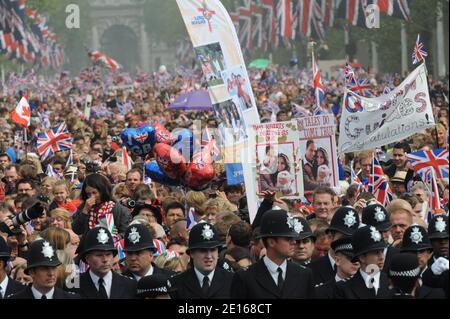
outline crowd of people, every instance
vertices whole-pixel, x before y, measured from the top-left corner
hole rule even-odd
[[[262,200],[255,218],[249,218],[244,185],[228,185],[223,163],[215,163],[216,177],[204,191],[187,190],[183,187],[144,182],[143,165],[154,158],[151,153],[145,158],[133,157],[134,163],[131,169],[124,163],[120,133],[126,128],[136,128],[147,123],[160,123],[170,130],[177,128],[193,128],[194,121],[200,120],[204,127],[217,128],[220,123],[212,112],[167,111],[166,107],[179,93],[202,87],[202,71],[177,68],[171,75],[165,67],[151,75],[140,72],[133,78],[124,72],[112,75],[94,67],[84,70],[75,78],[64,72],[50,80],[31,71],[8,74],[0,92],[0,299],[120,299],[143,298],[206,299],[282,299],[305,298],[333,299],[448,298],[448,179],[437,180],[443,209],[428,214],[429,195],[426,187],[408,163],[406,155],[412,151],[448,148],[448,78],[438,80],[429,75],[429,86],[437,127],[382,149],[341,156],[342,171],[339,192],[327,186],[328,182],[321,173],[329,155],[320,148],[314,149],[312,140],[307,146],[303,167],[308,183],[309,201],[283,200],[277,197],[277,180],[283,159],[267,149],[265,190],[260,194]],[[249,69],[249,75],[262,123],[287,121],[300,116],[310,115],[315,102],[311,74],[295,66],[270,66],[267,70]],[[396,198],[386,207],[377,202],[373,195],[352,184],[351,169],[359,173],[360,180],[367,180],[371,174],[373,157],[376,151]],[[37,134],[56,126],[64,120],[73,138],[73,150],[58,152],[50,158],[40,159],[35,144]],[[321,108],[335,115],[336,125],[340,120],[340,107],[344,92],[344,81],[341,77],[326,79],[326,99]],[[32,112],[30,126],[25,137],[22,128],[11,122],[10,113],[24,94],[28,97]],[[372,93],[376,96],[402,83],[400,76],[366,74],[372,85]],[[92,96],[90,115],[85,112],[86,96]],[[114,228],[110,230],[106,215],[112,217]],[[191,214],[196,216],[196,225],[192,225]]]

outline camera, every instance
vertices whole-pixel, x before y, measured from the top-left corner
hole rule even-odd
[[[83,163],[86,167],[86,173],[90,174],[91,173],[98,173],[101,169],[100,165],[95,162],[94,162],[90,160],[84,160]]]
[[[132,199],[127,199],[126,203],[125,201],[125,206],[131,209],[142,207],[143,206],[147,204],[143,201],[136,201]]]
[[[13,229],[10,229],[4,222],[0,223],[0,231],[7,233],[10,236],[18,235],[22,233],[21,232],[20,226],[30,221],[39,217],[43,216],[46,206],[48,203],[48,198],[44,196],[39,196],[37,202],[32,206],[19,214],[12,217],[11,220],[14,227]]]

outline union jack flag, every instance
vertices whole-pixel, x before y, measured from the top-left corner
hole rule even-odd
[[[449,153],[447,149],[435,149],[437,150],[422,151],[406,155],[408,159],[412,165],[414,169],[423,179],[427,170],[431,167],[434,169],[436,177],[440,179],[449,177]]]
[[[157,250],[154,253],[154,257],[157,257],[162,254],[165,253],[166,249],[165,245],[164,244],[161,240],[155,239],[154,238],[153,242]]]
[[[353,69],[347,61],[345,68],[345,83],[347,84],[352,83],[355,78],[355,73]]]
[[[361,96],[368,97],[372,97],[371,86],[370,82],[366,79],[360,80],[353,78],[353,79],[349,84],[349,89],[357,94]]]
[[[421,41],[420,38],[420,34],[418,34],[414,50],[412,57],[413,59],[413,65],[414,65],[426,59],[424,58],[428,56],[428,54],[424,49],[424,45]]]
[[[42,160],[52,157],[55,153],[67,150],[71,150],[73,140],[64,121],[58,127],[48,130],[43,133],[38,134],[37,145],[37,150]]]
[[[428,205],[427,207],[428,211],[428,215],[426,217],[426,221],[430,221],[434,215],[439,215],[441,212],[442,204],[437,184],[436,173],[433,167],[428,167],[423,175],[423,180],[428,189],[429,195]]]
[[[364,187],[364,185],[356,173],[353,168],[353,164],[352,162],[351,169],[351,185],[355,184],[358,185],[357,197],[365,190]]]
[[[389,204],[393,200],[392,192],[390,188],[389,184],[384,174],[382,167],[377,159],[374,156],[372,168],[372,173],[369,178],[369,185],[368,190],[374,195],[378,202],[385,206]]]
[[[52,177],[59,180],[63,179],[63,174],[56,172],[56,171],[53,167],[54,166],[50,165],[51,164],[47,165],[46,174],[47,176]]]
[[[124,241],[123,239],[119,241],[118,240],[115,244],[115,247],[118,253],[119,262],[123,262],[125,259],[126,258],[126,254],[124,250]]]
[[[320,109],[323,102],[324,102],[325,98],[325,92],[323,83],[322,83],[320,71],[316,62],[315,57],[313,54],[312,58],[313,74],[314,84],[314,88],[316,100],[316,109]]]
[[[198,223],[197,220],[196,215],[195,208],[190,208],[188,215],[186,227],[187,231],[188,230],[192,229]]]

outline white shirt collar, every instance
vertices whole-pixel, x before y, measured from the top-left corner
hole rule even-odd
[[[194,271],[196,275],[199,282],[201,288],[203,285],[203,280],[205,276],[205,275],[200,272],[197,268],[194,267]],[[215,268],[214,270],[210,272],[207,276],[209,278],[209,282],[210,286],[211,286],[215,271]]]
[[[31,289],[31,290],[35,299],[41,299],[43,295],[41,292],[39,292],[32,284]],[[52,288],[49,292],[45,294],[45,295],[47,299],[53,299],[54,292],[54,288]]]
[[[6,275],[4,280],[0,283],[1,291],[3,298],[6,298],[6,290],[8,285],[9,279],[7,275]]]
[[[328,257],[331,264],[333,271],[335,266],[336,263],[334,259],[331,255],[330,251],[328,251]]]
[[[346,279],[341,278],[337,273],[335,276],[335,281],[336,283],[342,281],[346,281]]]
[[[108,297],[109,299],[111,295],[112,279],[112,271],[110,271],[103,277],[104,283],[104,284]],[[99,284],[98,282],[100,278],[94,273],[90,270],[89,269],[89,273],[94,284],[97,290],[99,290]]]
[[[136,281],[138,281],[143,277],[145,277],[153,275],[154,271],[154,269],[152,265],[150,265],[150,267],[147,273],[143,276],[142,277],[137,275],[138,274],[132,273]]]
[[[381,272],[377,272],[372,278],[374,279],[373,284],[374,289],[375,287],[375,293],[377,294],[379,288],[380,282],[380,276]],[[370,283],[369,274],[368,274],[360,269],[360,273],[363,278],[365,284],[368,289],[372,289],[369,286]]]
[[[278,284],[278,268],[282,268],[282,272],[283,280],[286,280],[287,260],[286,260],[280,265],[278,265],[271,260],[267,256],[263,256],[263,261],[270,274],[274,281],[277,286]]]

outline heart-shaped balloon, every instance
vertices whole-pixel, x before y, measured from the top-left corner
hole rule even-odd
[[[176,129],[173,133],[175,140],[173,144],[173,147],[180,152],[183,156],[186,162],[187,162],[192,158],[194,150],[194,139],[192,131],[188,129]]]
[[[144,164],[146,176],[150,177],[152,181],[165,185],[172,186],[176,186],[180,185],[179,180],[168,178],[165,174],[160,168],[157,162],[153,161],[149,163]]]
[[[202,151],[198,153],[193,156],[191,161],[188,166],[184,178],[184,182],[189,186],[193,188],[197,188],[205,186],[213,180],[215,176],[215,170],[213,164],[212,149],[212,140]]]
[[[155,143],[155,130],[151,125],[146,125],[136,129],[125,129],[121,134],[121,138],[128,151],[138,156],[144,157],[151,152]]]
[[[156,143],[162,143],[166,144],[171,145],[173,140],[173,136],[172,133],[167,130],[162,124],[158,123],[156,124],[154,124],[155,131]]]
[[[186,162],[182,155],[174,148],[169,145],[161,143],[157,143],[154,148],[154,152],[156,157],[156,160],[162,172],[163,172],[171,179],[177,179],[182,176],[183,176],[186,170]]]

